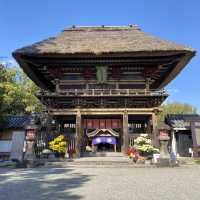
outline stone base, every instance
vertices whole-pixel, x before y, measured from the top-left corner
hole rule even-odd
[[[41,166],[45,165],[45,161],[44,160],[36,159],[34,160],[25,160],[24,163],[25,167],[28,168],[32,168]]]
[[[159,167],[167,167],[171,166],[171,164],[170,160],[166,158],[167,159],[161,158],[160,158],[158,163],[156,165]]]
[[[167,159],[161,158],[157,164],[156,162],[156,166],[159,167],[177,167],[180,165],[176,162],[174,161],[170,161],[172,160],[165,158]]]

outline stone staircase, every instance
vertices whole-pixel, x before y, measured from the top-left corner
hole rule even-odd
[[[84,152],[82,156],[80,157],[124,157],[125,155],[121,152]]]
[[[86,167],[113,167],[128,166],[132,166],[134,165],[133,161],[128,158],[128,156],[125,156],[123,153],[119,152],[98,152],[94,154],[90,154],[90,156],[81,157],[79,158],[73,159],[67,162],[68,167],[69,166],[73,166]]]
[[[48,166],[59,167],[68,167],[95,168],[119,168],[124,167],[122,168],[136,167],[141,168],[151,167],[155,167],[155,165],[145,164],[136,164],[127,156],[120,152],[96,152],[98,153],[87,155],[89,154],[85,154],[85,156],[83,157],[71,159],[67,159],[63,161],[59,162],[50,162],[49,161]]]

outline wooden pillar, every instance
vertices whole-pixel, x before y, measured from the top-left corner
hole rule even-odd
[[[81,115],[80,110],[78,110],[76,116],[76,143],[75,145],[76,157],[80,157],[81,140],[82,135],[81,130],[82,130],[81,127]]]
[[[129,146],[129,142],[128,127],[128,114],[126,110],[123,115],[123,139],[122,152],[125,153],[127,152]]]
[[[116,148],[116,144],[114,144],[114,152],[117,152]]]
[[[147,131],[146,132],[151,136],[149,137],[154,138],[152,136],[151,123],[151,116],[149,116],[149,117],[146,123],[147,123]]]
[[[56,91],[57,92],[59,93],[60,91],[60,87],[59,86],[60,82],[59,79],[55,79]]]
[[[149,92],[150,86],[150,81],[151,79],[150,78],[146,78],[145,85],[145,91],[148,92]]]
[[[153,131],[152,129],[153,133],[153,138],[152,136],[153,141],[153,145],[158,148],[159,147],[159,143],[157,135],[157,131],[156,128],[158,124],[158,119],[157,112],[153,112],[155,113],[152,113],[152,123]]]

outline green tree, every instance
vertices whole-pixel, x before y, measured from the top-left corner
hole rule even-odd
[[[189,104],[185,103],[173,102],[174,103],[163,104],[161,107],[163,111],[159,114],[159,121],[163,121],[166,115],[169,114],[195,114],[197,113],[197,109],[193,106]]]
[[[8,67],[0,62],[0,116],[6,115],[27,114],[33,111],[39,112],[42,108],[42,105],[35,95],[38,90],[38,89],[34,83],[24,74],[22,70],[17,67]]]
[[[18,82],[19,86],[22,90],[23,94],[23,96],[22,100],[25,105],[24,110],[25,112],[29,113],[33,111],[40,112],[42,111],[42,107],[43,107],[41,103],[37,97],[36,98],[36,94],[39,90],[39,89],[28,77],[20,68],[18,71],[19,76],[19,80]]]

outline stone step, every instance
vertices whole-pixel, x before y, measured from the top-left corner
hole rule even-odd
[[[82,157],[124,157],[124,154],[121,152],[84,152],[82,155]]]
[[[111,156],[107,156],[99,157],[101,156],[93,157],[84,157],[73,159],[69,162],[68,161],[68,166],[69,164],[71,165],[88,166],[99,166],[103,165],[108,166],[108,165],[113,166],[119,166],[119,165],[123,166],[128,165],[132,165],[134,164],[132,160],[131,160],[126,156],[118,156],[115,155]]]
[[[89,166],[87,167],[92,166],[127,166],[131,165],[132,167],[133,163],[134,162],[118,162],[114,161],[116,162],[110,161],[86,161],[82,162],[73,162],[66,164],[69,166]]]
[[[124,156],[125,157],[114,157],[108,156],[110,157],[84,157],[73,159],[72,158],[72,162],[129,162],[130,160],[129,158]]]
[[[88,168],[135,168],[133,167],[140,168],[151,168],[156,167],[155,165],[147,164],[137,164],[130,160],[121,160],[123,161],[117,160],[112,160],[108,161],[104,160],[92,160],[94,161],[88,160],[83,160],[76,159],[69,161],[59,162],[47,163],[47,166],[56,167],[62,167],[60,168],[71,167]]]

